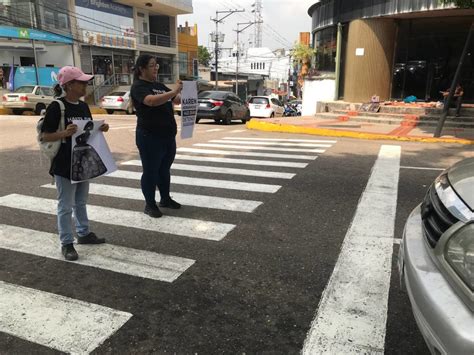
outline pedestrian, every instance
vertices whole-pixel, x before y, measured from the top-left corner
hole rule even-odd
[[[460,83],[456,85],[456,88],[453,97],[453,98],[456,102],[456,107],[455,116],[458,117],[460,116],[460,112],[462,105],[462,100],[464,93],[463,89]],[[447,99],[449,95],[449,89],[446,90],[441,92],[444,98],[444,104],[446,107],[447,103]]]
[[[182,82],[178,81],[174,90],[157,81],[157,77],[159,66],[155,57],[147,54],[142,54],[137,59],[134,71],[134,80],[131,90],[131,95],[137,116],[136,143],[141,159],[143,172],[141,179],[141,187],[146,203],[144,213],[154,218],[162,217],[159,207],[178,209],[182,206],[170,197],[170,169],[176,154],[176,143],[177,125],[174,116],[173,103],[180,103],[181,98]],[[157,186],[160,193],[160,202],[158,208],[155,197],[155,193]]]
[[[89,181],[71,184],[71,158],[72,136],[77,130],[77,125],[73,124],[71,120],[92,120],[92,116],[88,105],[79,99],[86,94],[87,83],[94,77],[83,73],[78,67],[64,66],[58,73],[58,84],[54,87],[55,97],[64,104],[65,131],[57,131],[62,114],[60,104],[54,101],[47,108],[42,129],[43,133],[42,137],[43,141],[54,141],[65,139],[51,164],[50,173],[54,178],[57,189],[58,206],[57,210],[58,228],[62,253],[66,260],[73,261],[78,259],[78,255],[74,247],[74,238],[72,228],[72,214],[73,210],[78,244],[98,244],[105,243],[105,239],[97,237],[94,233],[90,232],[86,206],[89,189]],[[106,133],[109,128],[108,124],[103,124],[99,129]]]

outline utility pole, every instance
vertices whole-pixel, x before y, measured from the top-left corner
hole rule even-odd
[[[211,18],[211,21],[215,22],[216,27],[215,36],[214,34],[215,48],[215,90],[218,90],[218,62],[219,46],[219,42],[222,38],[222,43],[224,38],[218,31],[218,24],[223,22],[224,19],[235,13],[240,12],[245,12],[244,8],[241,10],[230,10],[216,11],[216,15],[215,19]],[[219,20],[219,14],[228,14],[223,17]]]
[[[262,16],[262,8],[263,10],[262,0],[255,0],[255,3],[251,6],[255,8],[251,11],[254,13],[254,22],[256,23],[254,35],[254,47],[258,48],[262,47],[262,28],[261,24],[263,23]]]
[[[291,62],[292,54],[290,50],[288,57],[289,57],[288,78],[287,89],[287,97],[288,101],[290,100],[291,92],[290,86],[291,80]]]
[[[239,86],[238,82],[239,70],[240,50],[239,34],[249,27],[257,23],[255,22],[247,22],[243,23],[237,23],[237,28],[238,29],[234,30],[237,34],[237,47],[236,66],[236,95],[238,95],[238,86]],[[240,25],[246,25],[244,28],[240,29],[239,28]]]

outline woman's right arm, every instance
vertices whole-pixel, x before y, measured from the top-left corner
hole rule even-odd
[[[47,132],[43,132],[42,139],[43,137],[43,141],[49,142],[50,141],[55,141],[72,136],[73,134],[77,132],[77,125],[73,124],[71,124],[67,126],[65,130],[61,131],[53,132],[49,133]]]
[[[62,131],[58,131],[59,124],[61,117],[61,110],[59,104],[56,102],[52,102],[47,108],[44,120],[43,127],[42,140],[47,142],[52,141],[56,141],[73,135],[77,130],[77,125],[69,125]]]

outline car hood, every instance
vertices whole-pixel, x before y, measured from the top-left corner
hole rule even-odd
[[[456,192],[468,206],[473,212],[474,208],[474,158],[469,158],[461,161],[452,166],[448,171],[448,178],[453,188]]]

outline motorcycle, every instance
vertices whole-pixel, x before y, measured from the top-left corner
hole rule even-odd
[[[283,116],[286,117],[294,117],[301,116],[301,112],[299,109],[298,105],[291,104],[287,103],[284,107],[284,111]]]

